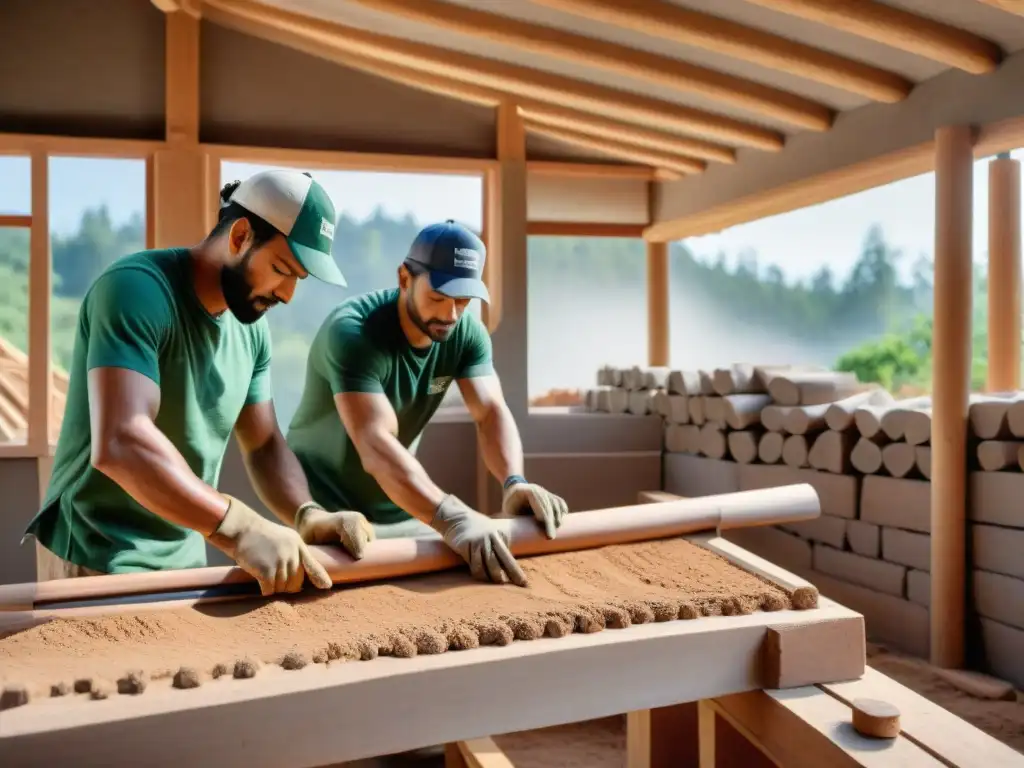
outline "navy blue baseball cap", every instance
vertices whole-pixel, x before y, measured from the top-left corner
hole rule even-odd
[[[423,272],[428,274],[432,290],[453,298],[476,298],[489,303],[489,293],[482,279],[487,250],[480,238],[467,228],[450,219],[442,223],[432,224],[421,230],[413,242],[405,261],[416,272]]]

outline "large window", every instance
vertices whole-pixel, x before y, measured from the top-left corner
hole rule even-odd
[[[482,179],[478,176],[464,176],[337,171],[311,171],[331,196],[338,216],[335,237],[335,256],[348,284],[344,289],[308,280],[303,281],[290,305],[275,307],[267,316],[272,335],[275,406],[282,429],[286,430],[302,394],[309,345],[328,312],[346,298],[365,292],[397,285],[397,269],[418,231],[428,224],[452,218],[479,233],[482,219]],[[222,182],[241,180],[269,166],[224,162],[222,166]],[[449,405],[458,404],[457,387],[449,390]],[[472,301],[469,311],[480,315],[479,301]]]
[[[52,261],[51,337],[55,396],[51,418],[51,440],[56,440],[63,411],[80,304],[92,283],[105,268],[118,259],[145,248],[146,164],[142,159],[51,157],[49,161],[49,208]]]
[[[528,325],[527,338],[529,399],[532,406],[565,405],[579,403],[578,390],[595,385],[597,370],[604,365],[629,366],[645,362],[647,355],[647,308],[646,249],[642,240],[635,238],[533,236],[528,239]]]
[[[28,275],[30,231],[26,226],[0,226],[0,443],[24,443],[27,439],[28,400]],[[0,156],[0,216],[9,217],[27,216],[31,211],[30,160],[22,156]]]
[[[935,175],[930,173],[837,200],[733,228],[717,234],[671,245],[671,357],[674,368],[707,368],[740,361],[759,363],[813,363],[856,371],[863,381],[877,381],[896,392],[909,395],[931,391],[930,351],[935,229]],[[973,246],[975,265],[974,322],[974,365],[972,389],[984,387],[987,337],[988,162],[986,158],[975,163]]]

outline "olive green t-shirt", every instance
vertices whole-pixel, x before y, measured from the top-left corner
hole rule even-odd
[[[360,510],[372,523],[389,524],[407,520],[411,516],[393,503],[372,476],[367,473],[337,411],[334,395],[345,392],[384,393],[397,415],[399,442],[408,449],[416,442],[454,380],[493,374],[491,339],[479,319],[465,312],[447,340],[422,349],[413,348],[404,334],[399,323],[397,288],[367,293],[345,301],[330,313],[313,340],[308,359],[304,391],[286,439],[303,466],[313,498],[329,510]]]
[[[92,466],[88,384],[88,371],[103,367],[129,368],[159,384],[160,402],[155,423],[199,478],[216,487],[226,446],[243,406],[271,399],[269,334],[264,318],[246,327],[227,311],[215,317],[207,312],[195,294],[188,249],[148,250],[119,259],[98,277],[86,294],[79,312],[66,406],[49,485],[41,510],[27,528],[51,552],[77,565],[108,573],[200,567],[207,563],[203,535],[165,520],[141,506],[114,482]]]

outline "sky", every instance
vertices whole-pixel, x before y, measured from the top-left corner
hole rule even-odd
[[[932,255],[934,234],[934,175],[930,173],[814,207],[731,228],[723,233],[687,240],[687,245],[699,256],[713,260],[722,252],[731,265],[745,249],[756,249],[761,270],[773,263],[780,267],[788,280],[808,278],[827,262],[841,281],[849,272],[858,257],[865,233],[873,223],[881,224],[888,242],[905,253],[902,268],[908,271],[919,254]],[[334,199],[338,211],[363,220],[379,206],[396,218],[410,213],[422,224],[451,217],[473,227],[481,226],[482,185],[476,177],[329,171],[314,173]],[[115,223],[144,210],[144,163],[140,160],[57,158],[51,159],[51,227],[62,234],[74,230],[85,207],[107,204]],[[27,213],[30,196],[29,159],[0,157],[0,213]],[[987,237],[987,159],[975,163],[974,190],[975,215],[973,235],[976,260],[985,258]],[[264,166],[224,163],[222,179],[244,178]],[[1015,158],[1024,158],[1024,149],[1014,153]]]

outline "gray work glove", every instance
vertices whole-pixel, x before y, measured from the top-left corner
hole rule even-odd
[[[366,545],[375,538],[374,529],[364,515],[355,511],[345,511],[329,512],[311,502],[300,507],[296,515],[295,527],[305,543],[319,545],[340,543],[345,550],[355,559],[361,559],[365,553]]]
[[[543,528],[548,539],[555,539],[556,531],[569,511],[566,502],[560,497],[535,484],[519,481],[508,487],[504,492],[502,504],[502,515],[509,516],[532,513]]]
[[[502,583],[508,580],[519,586],[527,587],[527,577],[510,552],[507,535],[496,521],[470,508],[453,495],[447,495],[438,506],[430,526],[443,537],[447,545],[456,552],[469,564],[472,576],[478,580]]]

